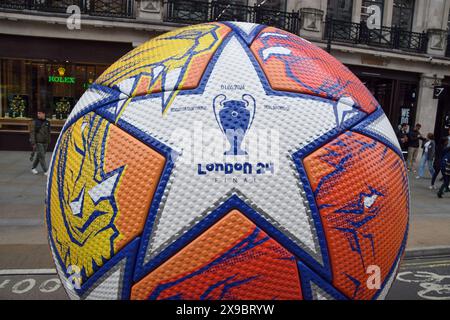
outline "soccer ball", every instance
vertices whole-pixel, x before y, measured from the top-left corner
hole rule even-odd
[[[47,190],[47,225],[50,245],[58,273],[69,296],[76,299],[374,299],[385,297],[395,277],[407,238],[409,199],[407,172],[396,135],[378,103],[360,81],[342,64],[318,47],[297,36],[273,27],[239,22],[215,22],[177,29],[149,41],[128,53],[107,69],[79,100],[63,128],[52,157]]]

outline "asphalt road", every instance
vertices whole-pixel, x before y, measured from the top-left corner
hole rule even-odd
[[[396,280],[387,297],[388,300],[450,300],[450,257],[429,257],[420,259],[405,260],[400,269]],[[0,299],[48,299],[53,300],[68,299],[58,277],[54,269],[42,269],[8,269],[0,270]]]
[[[419,259],[415,259],[405,260],[401,266],[396,279],[387,297],[390,300],[450,300],[450,256],[442,257],[426,257]]]

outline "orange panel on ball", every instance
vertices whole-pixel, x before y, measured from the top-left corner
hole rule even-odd
[[[237,210],[233,210],[197,238],[168,260],[133,286],[131,298],[136,299],[230,299],[302,299],[298,270],[295,258],[277,242],[271,238]]]
[[[155,151],[122,130],[111,124],[107,142],[105,157],[105,171],[111,171],[116,168],[124,166],[124,171],[122,175],[116,198],[119,210],[118,216],[115,221],[115,225],[119,232],[119,236],[114,243],[116,252],[131,240],[142,232],[144,225],[153,196],[165,163],[165,158],[160,154]]]
[[[251,44],[251,49],[262,68],[272,88],[276,90],[289,91],[319,96],[335,100],[345,96],[351,97],[356,104],[363,111],[369,113],[374,112],[378,104],[373,96],[360,80],[346,67],[332,56],[320,48],[306,40],[282,30],[271,27],[266,27]]]
[[[368,266],[379,266],[381,273],[381,281],[385,280],[395,263],[407,230],[409,204],[407,175],[403,161],[395,152],[378,141],[357,133],[349,132],[340,136],[304,159],[304,165],[313,190],[323,225],[331,261],[333,281],[334,286],[350,298],[359,299],[371,299],[377,291],[368,288],[367,283],[370,274],[368,270]]]

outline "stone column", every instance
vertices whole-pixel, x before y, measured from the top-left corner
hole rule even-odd
[[[362,2],[362,0],[354,0],[353,3],[352,22],[355,23],[360,23],[361,21]]]
[[[383,18],[382,25],[387,27],[391,27],[392,26],[393,8],[393,0],[385,0],[385,2],[383,14]]]
[[[324,27],[323,23],[324,17],[326,10],[326,1],[308,0],[304,0],[299,2],[299,9],[301,18],[300,21],[300,35],[305,38],[315,40],[313,39],[320,40],[323,38],[323,31]]]
[[[412,29],[413,32],[422,32],[427,29],[427,22],[426,20],[428,15],[429,7],[429,0],[425,0],[427,1],[415,1],[414,8],[413,18]]]
[[[425,135],[430,132],[433,134],[436,120],[436,116],[438,104],[438,100],[433,98],[434,87],[436,80],[439,84],[443,77],[438,75],[435,79],[435,75],[429,74],[422,74],[420,79],[418,96],[416,118],[416,123],[420,123],[422,127],[421,131],[423,135]]]
[[[426,19],[428,28],[439,29],[445,29],[447,24],[448,12],[449,11],[445,12],[444,11],[447,6],[446,2],[448,1],[446,0],[429,0],[429,4],[427,20]]]
[[[429,6],[427,11],[426,20],[426,27],[428,34],[428,43],[427,52],[432,55],[445,56],[447,34],[446,27],[447,29],[448,9],[447,0],[429,0]]]

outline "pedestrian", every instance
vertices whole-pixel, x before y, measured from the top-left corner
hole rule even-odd
[[[408,148],[408,124],[406,123],[402,123],[400,127],[398,129],[396,133],[402,152],[407,152]]]
[[[423,152],[420,161],[417,179],[425,177],[424,176],[425,167],[427,167],[430,173],[431,177],[433,177],[435,171],[433,167],[434,160],[435,156],[435,147],[434,134],[432,133],[428,133],[427,138],[424,144],[423,145]]]
[[[443,153],[443,152],[447,147],[448,143],[448,139],[445,137],[446,138],[441,138],[441,139],[440,143],[436,143],[436,147],[434,165],[434,173],[431,180],[431,184],[429,188],[430,189],[436,189],[435,184],[435,182],[441,170],[440,165],[441,167],[441,161]]]
[[[420,132],[421,126],[421,124],[417,123],[413,129],[409,131],[408,136],[408,170],[413,170],[415,173],[414,167],[417,157],[419,149],[420,144],[420,140],[424,140]]]
[[[38,174],[37,167],[39,163],[45,175],[47,175],[47,168],[45,156],[51,137],[51,133],[50,122],[46,119],[46,115],[44,111],[37,111],[37,119],[32,120],[30,131],[30,142],[33,150],[36,154],[32,166],[32,170],[31,170],[33,174]]]
[[[443,156],[441,162],[441,172],[443,176],[443,182],[437,194],[438,198],[442,198],[444,191],[448,192],[450,181],[450,147],[448,144],[447,146],[443,152]]]
[[[448,133],[446,137],[447,141],[448,139],[448,144],[450,147],[450,126],[448,129]]]

